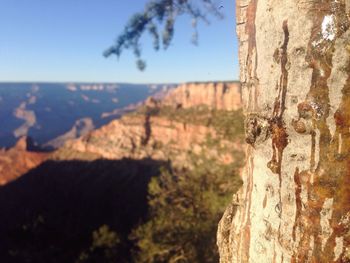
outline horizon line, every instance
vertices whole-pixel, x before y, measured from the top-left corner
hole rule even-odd
[[[28,84],[108,84],[119,84],[140,85],[175,85],[186,84],[207,83],[215,82],[228,83],[234,83],[241,82],[238,80],[205,80],[201,81],[201,80],[197,81],[195,80],[191,81],[179,82],[132,82],[122,81],[118,82],[118,81],[113,82],[109,81],[21,81],[14,81],[16,80],[4,81],[0,80],[0,84],[4,84],[9,83],[13,84],[17,83]]]

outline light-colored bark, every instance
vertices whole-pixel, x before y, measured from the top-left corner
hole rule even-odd
[[[219,225],[218,240],[221,262],[350,262],[350,60],[350,0],[237,0],[237,31],[240,43],[240,76],[246,115],[247,159],[242,177],[244,184],[225,213]]]

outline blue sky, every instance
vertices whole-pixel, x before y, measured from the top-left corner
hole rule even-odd
[[[223,6],[225,20],[218,20],[212,16],[210,26],[199,23],[199,46],[191,45],[192,30],[190,17],[184,17],[176,22],[175,34],[172,44],[167,51],[154,51],[148,37],[143,38],[143,56],[147,62],[147,68],[145,72],[139,72],[135,66],[135,60],[131,51],[124,52],[118,61],[114,56],[107,59],[102,56],[103,51],[111,45],[116,37],[123,29],[129,17],[134,13],[142,10],[147,0],[0,0],[0,81],[51,81],[121,82],[144,83],[168,83],[192,81],[223,80],[233,80],[238,79],[238,61],[237,42],[235,30],[235,19],[234,0],[218,0],[218,4]]]

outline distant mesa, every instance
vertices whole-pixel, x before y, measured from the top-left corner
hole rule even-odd
[[[0,121],[1,125],[0,138],[0,147],[12,147],[21,136],[30,136],[43,145],[61,136],[70,131],[78,120],[85,118],[90,118],[93,122],[96,128],[106,124],[114,118],[119,118],[126,111],[123,109],[130,109],[130,105],[135,105],[143,101],[149,96],[163,90],[166,85],[156,84],[151,86],[147,84],[107,83],[0,83]]]
[[[118,89],[120,85],[116,84],[75,84],[71,83],[66,85],[66,89],[73,92],[78,91],[107,91],[112,92]]]
[[[16,118],[21,119],[25,121],[21,126],[16,129],[15,129],[13,133],[16,138],[18,138],[22,136],[26,136],[28,133],[29,129],[35,125],[36,123],[36,116],[34,111],[26,109],[27,104],[26,102],[22,102],[19,107],[14,110],[14,113],[13,113]]]
[[[35,104],[37,100],[37,98],[36,97],[32,95],[32,97],[31,95],[29,99],[28,100],[28,104]]]
[[[83,94],[81,96],[84,101],[89,102],[90,100],[90,99],[87,95]]]
[[[105,112],[101,114],[101,117],[102,119],[114,117],[114,118],[118,118],[124,115],[125,114],[135,111],[136,109],[144,104],[144,102],[142,102],[135,104],[131,104],[121,109],[116,109],[110,112]]]
[[[37,93],[40,89],[39,85],[35,84],[33,86],[32,84],[31,92],[33,93]]]
[[[74,91],[72,92],[77,91],[77,89],[76,85],[72,84],[68,84],[66,88],[70,91]]]
[[[44,144],[44,148],[49,148],[56,149],[62,146],[66,141],[78,138],[78,137],[83,136],[92,131],[95,127],[91,118],[84,118],[77,120],[71,129],[71,130]]]
[[[94,84],[90,85],[80,85],[79,89],[83,91],[93,91],[91,90],[97,91],[101,91],[106,90],[110,91],[114,90],[118,88],[118,85],[110,84],[111,85],[97,84]]]

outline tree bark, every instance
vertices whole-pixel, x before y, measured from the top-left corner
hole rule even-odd
[[[350,262],[350,46],[350,0],[237,0],[236,8],[239,45],[240,74],[246,119],[247,160],[242,176],[244,184],[225,213],[219,225],[218,240],[221,262]]]

